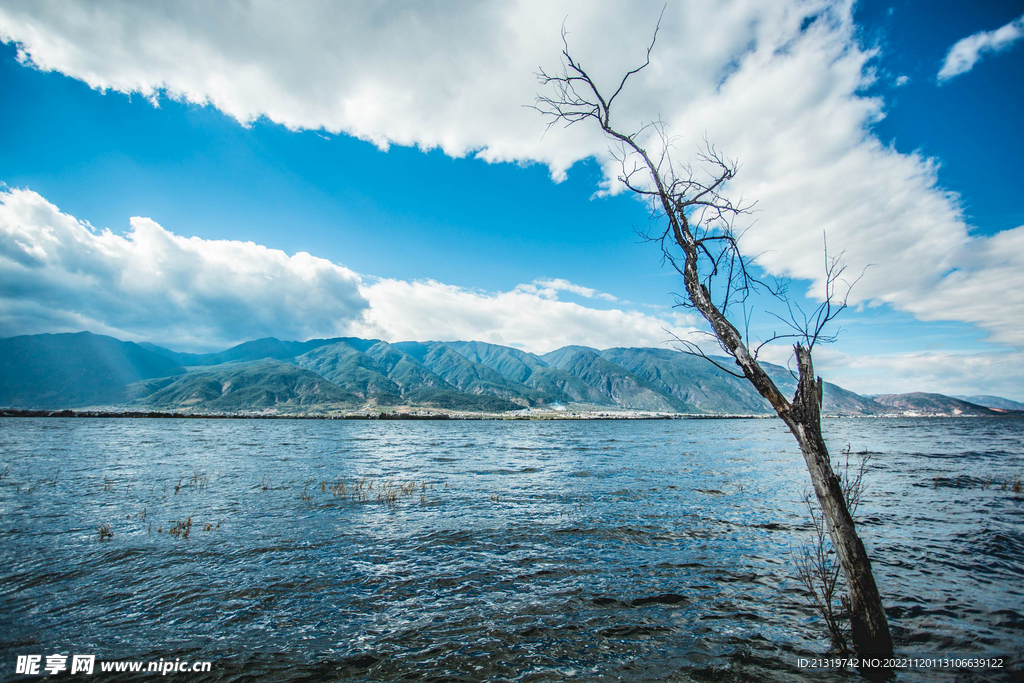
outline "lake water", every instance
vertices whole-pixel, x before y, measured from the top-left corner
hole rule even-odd
[[[807,541],[809,530],[801,496],[810,483],[794,441],[776,420],[449,422],[1,418],[0,428],[0,578],[0,678],[12,677],[18,654],[95,653],[98,659],[211,660],[210,680],[515,681],[859,680],[854,673],[801,670],[797,659],[820,657],[829,645],[795,578],[791,552]],[[846,445],[873,454],[858,525],[871,554],[899,653],[911,656],[1002,656],[1010,668],[999,671],[918,670],[901,674],[903,680],[1013,680],[1024,657],[1024,496],[1002,488],[1003,482],[1024,473],[1024,419],[830,419],[824,428],[834,454]],[[188,537],[168,531],[191,517]],[[108,525],[113,537],[100,541],[101,525]]]

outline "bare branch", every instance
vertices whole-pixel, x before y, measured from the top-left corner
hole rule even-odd
[[[681,351],[690,355],[704,359],[724,372],[734,377],[741,379],[745,379],[744,375],[728,368],[722,365],[713,357],[706,355],[704,351],[694,342],[681,338],[669,329],[663,328],[664,331],[677,343],[681,345]],[[712,336],[710,333],[703,333]]]

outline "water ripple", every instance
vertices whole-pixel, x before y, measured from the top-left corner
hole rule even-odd
[[[857,680],[852,673],[800,670],[797,658],[821,656],[828,646],[792,567],[792,551],[807,541],[809,530],[801,502],[808,478],[791,437],[774,421],[572,422],[409,422],[0,419],[0,519],[0,649],[3,659],[54,651],[95,653],[102,659],[213,659],[212,681],[474,681]],[[912,656],[1001,654],[1018,666],[1024,646],[1024,497],[1001,485],[1024,472],[1024,420],[832,420],[825,425],[831,446],[872,453],[867,496],[859,515],[900,653]],[[1000,672],[918,671],[906,680],[1001,680]],[[107,524],[114,537],[100,542],[99,526]]]

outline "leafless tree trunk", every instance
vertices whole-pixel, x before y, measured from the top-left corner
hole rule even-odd
[[[729,374],[747,379],[772,406],[796,438],[802,453],[846,581],[850,606],[851,636],[855,653],[862,659],[891,657],[892,645],[887,621],[866,550],[857,533],[839,482],[832,469],[821,429],[822,381],[814,375],[811,352],[816,342],[826,341],[822,330],[847,304],[836,295],[843,271],[841,257],[824,256],[827,281],[824,302],[808,315],[785,296],[785,287],[772,287],[752,277],[733,230],[734,219],[751,207],[732,203],[722,193],[725,184],[735,176],[738,167],[706,143],[698,159],[709,171],[702,174],[687,166],[677,170],[670,156],[671,143],[661,122],[648,123],[632,133],[623,132],[611,119],[612,107],[630,79],[648,66],[658,33],[656,29],[644,64],[625,73],[610,96],[601,90],[580,63],[571,56],[563,29],[563,70],[556,75],[539,72],[541,84],[550,88],[553,94],[538,96],[535,108],[550,118],[550,124],[597,123],[614,145],[613,153],[623,168],[619,180],[650,203],[652,215],[662,226],[647,238],[660,244],[665,260],[681,274],[686,291],[678,303],[696,309],[708,323],[719,346],[736,363],[734,369],[722,365],[690,340],[677,339],[689,351],[705,358]],[[750,341],[748,296],[761,288],[785,300],[789,308],[788,331],[755,344]],[[765,343],[785,338],[793,338],[799,385],[792,400],[787,400],[757,360],[757,353]],[[866,667],[860,671],[871,678],[888,678],[892,672],[882,667]],[[730,310],[741,307],[743,334],[729,319]],[[641,143],[648,138],[659,143],[657,154],[649,154]]]
[[[817,503],[816,495],[809,491],[804,494],[804,501],[811,519],[813,534],[811,543],[793,554],[798,576],[807,590],[812,604],[825,621],[832,641],[833,650],[841,657],[850,656],[849,639],[850,606],[848,598],[843,594],[845,586],[828,529],[828,525]],[[867,452],[859,453],[859,466],[851,473],[850,464],[851,449],[849,445],[842,451],[845,456],[845,463],[836,469],[846,503],[851,515],[855,515],[864,491],[864,476],[870,456]]]

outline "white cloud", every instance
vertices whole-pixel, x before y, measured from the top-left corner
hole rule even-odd
[[[910,77],[906,75],[900,75],[894,82],[895,87],[901,87],[907,85],[910,81]]]
[[[937,76],[939,83],[943,83],[959,75],[969,72],[985,54],[1003,51],[1024,37],[1024,15],[995,30],[978,32],[960,40],[951,47]]]
[[[379,3],[210,3],[195,1],[161,6],[115,1],[106,4],[13,2],[0,7],[0,38],[19,42],[20,56],[42,70],[61,72],[99,89],[212,105],[244,124],[263,117],[293,129],[309,129],[353,135],[385,148],[391,144],[438,147],[454,157],[477,152],[491,161],[541,157],[554,168],[565,169],[591,149],[583,130],[560,136],[561,146],[548,145],[536,115],[519,106],[533,101],[537,66],[558,57],[558,30],[564,9],[542,5],[517,7],[506,3],[470,2],[454,7],[413,2]],[[590,12],[582,3],[574,13]]]
[[[568,344],[611,346],[661,345],[672,333],[683,337],[692,331],[690,318],[675,313],[659,317],[626,310],[599,310],[556,299],[560,290],[598,297],[601,293],[558,279],[542,280],[543,288],[526,286],[498,293],[469,290],[433,281],[367,280],[345,267],[303,252],[291,255],[250,242],[188,238],[173,234],[149,218],[130,218],[130,231],[124,235],[97,229],[61,211],[34,191],[14,189],[0,192],[0,336],[31,333],[87,330],[129,339],[166,343],[179,350],[214,349],[267,335],[288,339],[357,335],[390,340],[483,340],[543,352]]]
[[[906,309],[922,320],[938,320],[971,322],[988,331],[993,341],[1005,343],[1019,348],[1024,346],[1024,321],[1019,313],[1024,310],[1024,225],[989,237],[973,238],[963,249],[957,263],[957,269],[942,278],[928,295],[908,303]]]
[[[391,279],[384,279],[363,287],[362,293],[371,304],[361,335],[394,340],[408,339],[448,341],[455,340],[474,340],[519,347],[532,352],[543,353],[565,345],[576,344],[605,348],[617,346],[660,346],[674,334],[685,338],[693,332],[684,316],[657,317],[634,311],[618,310],[600,310],[551,298],[543,292],[532,292],[517,288],[508,292],[489,293],[428,281],[411,282]]]
[[[589,299],[596,298],[612,302],[618,301],[615,296],[595,289],[576,284],[561,278],[553,279],[536,279],[530,284],[521,284],[515,289],[526,292],[538,294],[547,298],[557,298],[557,291],[567,291]]]
[[[438,147],[453,156],[475,154],[486,160],[546,163],[557,180],[579,159],[595,156],[606,171],[606,189],[616,191],[617,166],[608,158],[608,142],[591,126],[545,129],[539,115],[526,107],[538,91],[536,67],[557,68],[562,20],[566,19],[573,52],[601,83],[612,84],[626,66],[640,62],[663,3],[521,1],[516,3],[469,2],[458,7],[401,1],[382,5],[325,3],[134,3],[12,2],[0,6],[0,38],[17,42],[20,56],[40,69],[58,71],[100,89],[211,104],[244,124],[262,116],[289,127],[352,135],[376,143]],[[905,154],[878,141],[870,127],[885,114],[882,100],[864,94],[873,77],[873,52],[859,46],[850,1],[708,2],[669,5],[650,68],[640,73],[618,102],[620,125],[626,129],[659,116],[676,139],[676,157],[688,158],[704,135],[743,165],[731,193],[758,201],[757,221],[745,236],[743,246],[768,272],[813,281],[812,291],[822,291],[821,236],[825,229],[832,250],[845,249],[851,273],[872,264],[853,294],[859,302],[882,302],[923,316],[972,321],[1006,343],[1024,344],[1024,315],[1016,297],[989,297],[989,315],[977,316],[973,302],[949,292],[947,274],[958,269],[981,273],[987,266],[974,260],[998,256],[971,238],[956,195],[937,185],[938,162],[915,153]],[[987,44],[1004,46],[1010,32],[1003,26]]]
[[[162,342],[190,348],[214,348],[268,335],[302,339],[343,333],[368,305],[359,292],[360,277],[349,269],[303,252],[292,255],[249,242],[187,238],[173,234],[148,218],[131,218],[129,232],[124,235],[97,229],[62,212],[35,192],[15,189],[0,193],[0,331],[4,336],[25,333],[90,330],[125,338]]]

